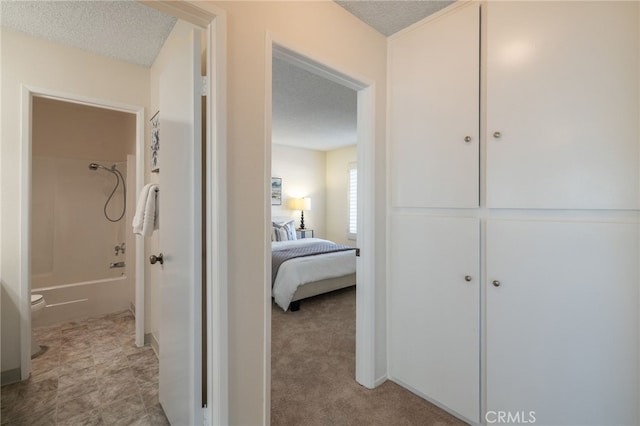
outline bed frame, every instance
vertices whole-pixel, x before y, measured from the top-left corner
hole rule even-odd
[[[300,300],[326,293],[336,290],[356,285],[356,273],[345,275],[345,276],[317,281],[308,283],[298,287],[292,298],[289,308],[292,312],[300,310]]]

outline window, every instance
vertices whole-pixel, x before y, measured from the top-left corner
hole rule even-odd
[[[357,163],[350,163],[348,169],[348,200],[349,208],[348,213],[349,217],[348,238],[349,239],[355,240],[357,235]]]

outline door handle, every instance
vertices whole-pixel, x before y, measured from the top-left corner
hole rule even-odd
[[[149,260],[151,264],[156,264],[158,261],[162,266],[163,264],[163,255],[164,254],[160,253],[156,256],[157,255],[151,255],[149,258]]]

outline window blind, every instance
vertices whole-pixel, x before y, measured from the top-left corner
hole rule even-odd
[[[349,221],[348,238],[356,240],[357,230],[357,163],[350,163],[348,167],[348,171],[349,189],[348,193],[349,199]]]

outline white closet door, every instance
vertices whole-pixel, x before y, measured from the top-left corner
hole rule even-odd
[[[638,125],[639,119],[638,2],[621,2],[605,1],[583,2],[542,1],[538,2],[489,2],[486,7],[487,15],[487,134],[487,202],[489,207],[502,208],[608,209],[636,209],[639,205],[639,172]]]
[[[479,268],[479,220],[475,218],[449,218],[399,214],[392,217],[391,230],[389,301],[389,371],[391,379],[474,423],[479,422],[479,297],[480,291]]]
[[[489,220],[487,232],[487,257],[486,314],[487,406],[489,421],[498,412],[518,413],[528,419],[532,410],[537,425],[625,425],[638,424],[638,363],[639,359],[638,292],[638,224]],[[492,284],[493,280],[499,281],[499,288]]]
[[[478,207],[479,201],[479,5],[475,3],[454,10],[390,41],[389,48],[389,141],[391,164],[392,206],[397,207]]]

